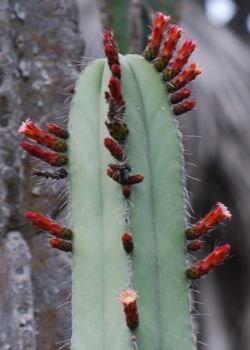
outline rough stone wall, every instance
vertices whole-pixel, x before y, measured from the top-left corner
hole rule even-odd
[[[20,150],[17,130],[22,120],[29,116],[41,125],[47,121],[58,121],[65,125],[68,112],[68,105],[64,103],[70,86],[77,78],[80,68],[80,62],[84,47],[78,27],[78,12],[74,0],[2,0],[0,6],[0,173],[0,253],[1,270],[0,277],[0,350],[30,350],[41,349],[52,350],[68,346],[71,332],[71,310],[70,306],[71,280],[70,256],[49,250],[46,237],[26,224],[22,218],[22,212],[26,209],[38,210],[55,218],[59,209],[58,193],[63,207],[65,198],[61,193],[65,191],[66,183],[59,187],[53,182],[47,187],[34,181],[30,174],[31,165],[38,164],[30,159]]]

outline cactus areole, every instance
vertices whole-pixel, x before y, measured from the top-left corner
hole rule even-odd
[[[34,212],[26,212],[26,218],[35,225],[57,237],[49,241],[52,247],[69,252],[73,249],[73,320],[71,350],[194,350],[195,338],[192,332],[187,278],[198,278],[208,273],[211,269],[225,260],[231,250],[229,245],[223,246],[196,265],[186,268],[186,240],[193,240],[188,245],[190,252],[204,247],[204,241],[194,241],[222,221],[231,217],[230,212],[221,203],[198,224],[187,227],[184,190],[184,168],[180,133],[174,116],[191,110],[196,104],[190,96],[192,91],[184,86],[202,72],[194,62],[190,66],[187,61],[196,45],[192,40],[188,39],[176,51],[176,47],[183,30],[175,25],[169,25],[170,17],[158,12],[143,56],[135,55],[120,56],[112,31],[105,31],[103,40],[106,59],[100,59],[89,64],[81,75],[76,85],[71,105],[68,132],[55,124],[47,124],[47,132],[43,131],[27,120],[18,131],[31,139],[34,143],[21,142],[22,147],[31,154],[50,164],[53,171],[34,170],[35,175],[62,181],[68,174],[71,190],[72,228],[68,229]],[[51,150],[44,151],[38,144]]]

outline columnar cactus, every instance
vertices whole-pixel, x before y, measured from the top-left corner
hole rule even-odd
[[[19,131],[51,151],[45,150],[37,145],[22,141],[21,146],[32,155],[59,169],[52,171],[33,170],[35,175],[59,180],[69,175],[70,179],[73,231],[39,214],[28,211],[24,214],[29,221],[54,236],[50,241],[52,247],[67,251],[73,250],[73,321],[72,350],[126,350],[130,349],[161,350],[194,349],[194,339],[189,318],[189,303],[187,278],[196,279],[206,274],[217,265],[223,262],[230,252],[230,244],[218,247],[206,258],[192,266],[185,267],[186,251],[193,252],[204,247],[203,236],[223,220],[229,219],[231,215],[225,206],[220,203],[203,219],[193,225],[188,225],[186,217],[186,201],[181,136],[174,116],[191,110],[196,104],[190,96],[192,91],[184,86],[202,72],[195,63],[185,66],[196,45],[190,38],[184,42],[176,53],[176,48],[183,30],[175,25],[169,25],[171,18],[157,12],[151,34],[143,56],[134,55],[120,56],[112,31],[104,32],[104,50],[107,58],[92,62],[84,71],[77,82],[71,106],[68,132],[55,124],[49,124],[46,132],[34,125],[30,119],[24,122]],[[68,170],[64,167],[68,162]]]

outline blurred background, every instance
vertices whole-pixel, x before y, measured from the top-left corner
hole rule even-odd
[[[231,210],[233,218],[226,226],[222,226],[207,238],[211,250],[220,243],[229,242],[232,246],[232,258],[198,284],[196,300],[200,302],[194,322],[198,324],[199,331],[197,348],[201,350],[250,350],[250,234],[249,230],[250,198],[250,53],[250,0],[132,0],[128,1],[112,0],[45,0],[41,2],[34,0],[0,0],[0,210],[0,267],[0,350],[41,350],[68,349],[71,330],[71,266],[71,257],[66,254],[50,250],[44,233],[34,231],[23,219],[22,213],[26,209],[43,212],[51,217],[67,222],[67,183],[60,185],[52,181],[44,183],[31,177],[31,168],[37,164],[20,151],[17,130],[21,122],[29,115],[42,126],[46,121],[59,121],[66,126],[71,89],[80,72],[89,61],[102,56],[102,28],[111,26],[117,35],[122,51],[141,52],[150,29],[150,23],[155,10],[159,10],[170,13],[185,30],[186,34],[198,42],[194,58],[205,72],[194,83],[193,89],[197,105],[195,110],[179,118],[186,154],[187,185],[192,209],[191,213],[194,221],[202,217],[217,201],[221,201]]]

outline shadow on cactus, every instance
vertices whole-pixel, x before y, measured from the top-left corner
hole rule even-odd
[[[232,217],[224,204],[217,203],[214,209],[196,224],[188,225],[187,203],[181,137],[175,116],[192,110],[196,102],[190,97],[192,91],[185,86],[202,72],[196,63],[188,64],[189,58],[196,45],[191,39],[181,41],[182,29],[176,25],[170,25],[171,18],[157,12],[144,55],[120,56],[112,31],[104,32],[104,50],[107,58],[92,62],[84,71],[77,82],[71,105],[68,132],[56,124],[47,124],[47,131],[41,130],[28,119],[18,130],[36,143],[21,142],[21,146],[30,154],[58,169],[46,171],[34,169],[34,175],[59,180],[68,176],[70,180],[72,217],[73,226],[71,230],[37,213],[26,211],[25,216],[31,223],[54,236],[49,242],[52,247],[68,252],[73,250],[73,329],[71,350],[95,350],[99,349],[118,350],[165,350],[194,349],[196,340],[192,330],[190,312],[193,304],[188,290],[192,290],[192,280],[204,276],[228,257],[230,252],[230,245],[226,244],[218,247],[204,259],[186,268],[187,255],[203,248],[205,243],[203,237],[223,221]]]

